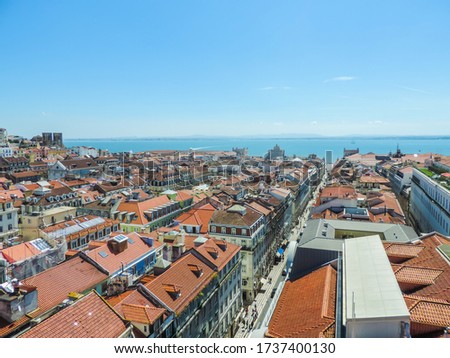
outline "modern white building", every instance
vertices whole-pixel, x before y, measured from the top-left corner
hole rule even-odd
[[[400,338],[409,335],[410,314],[382,243],[378,235],[344,240],[343,275],[343,286],[342,323],[346,330],[346,338]]]
[[[89,157],[95,158],[99,157],[99,150],[95,148],[91,147],[81,146],[76,146],[71,148],[71,151],[78,155],[80,157],[91,156]]]
[[[443,186],[438,180],[429,177],[417,169],[414,169],[412,178],[410,200],[410,214],[417,228],[422,232],[431,232],[435,231],[448,236],[450,235],[450,191]]]

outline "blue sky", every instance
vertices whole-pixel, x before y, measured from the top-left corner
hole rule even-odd
[[[450,135],[450,2],[406,0],[386,1],[337,0],[250,1],[182,0],[138,1],[0,0],[0,125],[12,133],[30,137],[43,131],[63,131],[65,138],[83,137],[217,135],[311,134],[334,135],[361,134]]]

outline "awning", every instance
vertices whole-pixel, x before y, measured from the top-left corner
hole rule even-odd
[[[278,254],[282,255],[284,253],[284,249],[283,248],[279,248],[277,252]]]

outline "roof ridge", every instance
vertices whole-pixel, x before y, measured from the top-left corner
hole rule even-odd
[[[325,269],[326,273],[325,272],[326,276],[324,282],[324,287],[322,303],[322,308],[321,315],[322,317],[326,317],[328,313],[328,308],[329,298],[331,279],[331,266],[327,265]]]

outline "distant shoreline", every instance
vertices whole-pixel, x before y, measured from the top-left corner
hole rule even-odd
[[[287,137],[279,136],[271,136],[267,137],[261,136],[256,137],[246,136],[208,136],[200,137],[196,136],[188,137],[190,136],[182,137],[122,137],[100,138],[65,138],[64,141],[152,141],[183,140],[218,140],[216,139],[225,140],[229,139],[232,140],[255,140],[253,141],[262,140],[296,140],[300,139],[309,140],[324,140],[328,139],[339,140],[370,139],[386,139],[393,140],[391,139],[412,140],[420,140],[441,139],[446,140],[450,139],[450,135],[411,136],[371,136],[355,135],[353,136],[308,136],[304,137],[298,136]]]

